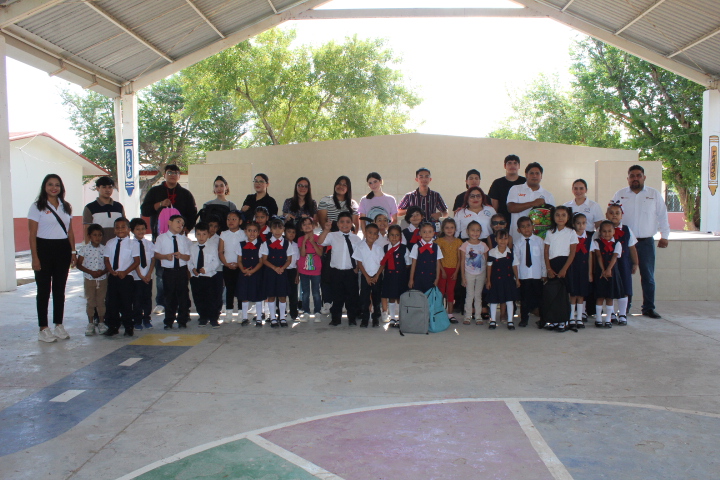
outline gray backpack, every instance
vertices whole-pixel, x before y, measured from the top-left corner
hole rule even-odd
[[[429,309],[428,300],[425,294],[418,290],[408,290],[400,296],[400,310],[399,314],[400,326],[400,334],[404,336],[404,333],[428,334],[429,320]]]

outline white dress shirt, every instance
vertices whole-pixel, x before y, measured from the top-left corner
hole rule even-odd
[[[247,241],[247,237],[244,231],[239,228],[235,233],[229,230],[223,231],[220,235],[220,237],[223,241],[223,253],[227,263],[237,263],[237,259],[240,252],[240,242]]]
[[[61,204],[58,210],[52,204],[48,203],[47,209],[42,211],[38,210],[36,203],[34,201],[30,206],[27,218],[38,223],[37,238],[48,239],[64,239],[68,238],[68,234],[63,230],[60,224],[52,213],[51,210],[57,213],[69,233],[72,216],[66,213]]]
[[[353,268],[345,236],[343,232],[329,232],[321,246],[331,246],[332,248],[330,267],[340,270],[348,270]],[[358,236],[352,233],[349,233],[350,242],[354,251],[359,243],[362,241]]]
[[[104,252],[104,256],[109,259],[110,266],[113,267],[117,242],[118,243],[121,239],[120,246],[120,252],[118,262],[118,268],[114,269],[116,271],[123,271],[128,269],[134,261],[134,257],[139,257],[139,243],[134,238],[126,237],[122,239],[116,237],[107,241]]]
[[[221,264],[218,252],[215,244],[207,240],[203,246],[203,258],[205,273],[204,274],[199,272],[197,276],[207,277],[211,277],[217,274],[218,265]],[[199,244],[193,244],[191,248],[190,259],[188,262],[188,267],[190,271],[197,268],[197,264],[201,245]]]
[[[364,269],[369,276],[374,276],[380,268],[380,265],[385,253],[383,248],[377,241],[373,243],[372,250],[368,245],[366,241],[363,241],[354,248],[353,258],[356,260],[362,262]]]
[[[170,231],[167,232],[158,236],[155,245],[155,252],[164,255],[176,252],[173,245],[173,236],[175,236],[178,244],[178,252],[184,255],[190,255],[192,243],[185,235],[179,234],[174,234]],[[164,268],[174,268],[174,258],[169,260],[165,259],[161,259],[161,266]],[[178,257],[180,267],[187,266],[188,262]]]
[[[516,185],[510,188],[507,199],[507,203],[518,203],[518,204],[530,202],[539,198],[543,198],[545,204],[556,206],[554,197],[550,192],[546,190],[541,186],[537,190],[533,190],[525,183],[520,185]],[[524,237],[517,231],[517,220],[523,216],[527,216],[533,208],[529,208],[521,212],[511,214],[511,223],[508,227],[515,243]]]
[[[660,192],[650,187],[645,186],[637,195],[628,187],[619,190],[613,198],[614,203],[618,201],[622,204],[624,223],[629,226],[635,235],[640,239],[652,237],[659,231],[662,239],[668,239],[670,231],[667,209],[663,197]]]
[[[260,257],[269,255],[269,249],[267,241],[261,243],[259,250]],[[276,238],[273,235],[268,238],[272,244],[273,243],[278,240],[280,241],[280,245],[284,248],[287,242],[287,241],[284,237]],[[289,258],[292,254],[292,242],[288,245],[286,253]],[[292,264],[292,258],[291,261]]]
[[[605,217],[599,204],[587,198],[580,206],[576,203],[575,199],[570,201],[565,203],[564,205],[572,208],[573,214],[577,213],[581,213],[586,216],[587,220],[586,230],[593,232],[596,230],[595,223],[605,219]]]
[[[572,228],[565,227],[554,232],[550,229],[546,233],[544,244],[549,246],[549,250],[548,254],[550,259],[562,256],[569,256],[570,252],[570,246],[579,244],[577,234]]]
[[[619,242],[617,242],[613,239],[609,240],[614,243],[614,249],[613,253],[619,254],[617,255],[619,259],[622,255],[622,244]],[[596,251],[600,251],[601,245],[598,245],[594,238],[590,251],[592,252]]]
[[[631,247],[636,245],[637,243],[637,238],[630,227],[628,227],[630,237],[629,239],[628,246]],[[593,233],[593,240],[600,238],[600,234],[599,230]],[[615,228],[623,228],[623,224],[622,222]]]
[[[456,229],[455,236],[464,239],[470,238],[467,232],[468,225],[473,221],[475,221],[479,223],[482,229],[480,238],[481,240],[486,238],[492,233],[491,224],[491,217],[497,213],[493,207],[491,206],[484,205],[482,210],[476,213],[468,209],[460,209],[454,216],[456,223]]]
[[[151,267],[153,261],[155,261],[154,256],[155,250],[155,246],[152,242],[148,240],[143,238],[142,241],[144,247],[146,259],[146,265],[144,269],[141,264],[137,267],[141,271],[142,275],[146,275]],[[136,270],[132,270],[131,274],[134,280],[140,281],[141,280]],[[140,253],[140,241],[133,237],[133,242],[136,242],[138,247],[138,256]]]
[[[287,252],[288,256],[291,256],[291,262],[287,268],[290,269],[297,269],[297,261],[299,257],[299,249],[298,245],[295,241],[291,241]]]
[[[416,245],[416,249],[414,247],[410,253],[409,258],[413,259],[417,259],[418,257],[418,253],[421,247],[425,245],[435,243],[433,242],[425,242],[424,240],[420,240]],[[441,249],[438,244],[437,249],[437,259],[438,261],[442,259],[443,258],[442,249]]]
[[[540,279],[548,276],[544,259],[544,240],[535,234],[529,237],[522,237],[514,246],[514,256],[513,265],[518,267],[518,277],[520,280],[531,279]],[[529,267],[526,266],[526,245],[528,238],[530,241],[530,245],[532,265]]]

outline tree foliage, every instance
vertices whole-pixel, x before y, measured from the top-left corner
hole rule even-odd
[[[292,46],[296,33],[292,30],[273,29],[215,55],[185,70],[183,74],[186,85],[193,85],[188,91],[188,109],[198,118],[209,119],[209,100],[216,96],[232,98],[237,110],[246,114],[249,133],[244,142],[248,146],[274,145],[408,132],[409,110],[420,103],[419,98],[404,85],[402,74],[394,68],[397,61],[383,40],[349,38],[342,44],[330,42],[318,47]]]

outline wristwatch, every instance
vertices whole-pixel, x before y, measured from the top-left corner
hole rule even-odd
[[[74,250],[72,251],[71,252],[72,255],[77,255],[77,251]]]

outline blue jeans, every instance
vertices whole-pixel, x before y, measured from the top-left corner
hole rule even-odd
[[[639,262],[639,270],[641,278],[641,283],[643,295],[643,303],[641,309],[642,313],[655,309],[655,283],[654,276],[656,248],[654,239],[650,236],[649,238],[639,239],[636,245],[635,244]]]
[[[320,291],[321,275],[310,275],[300,274],[300,278],[303,310],[308,313],[310,313],[310,295],[312,290],[313,303],[314,307],[314,313],[319,315],[322,305]]]
[[[163,281],[163,268],[161,264],[161,260],[155,260],[156,262],[155,266],[156,278],[156,305],[165,306],[164,286]]]

